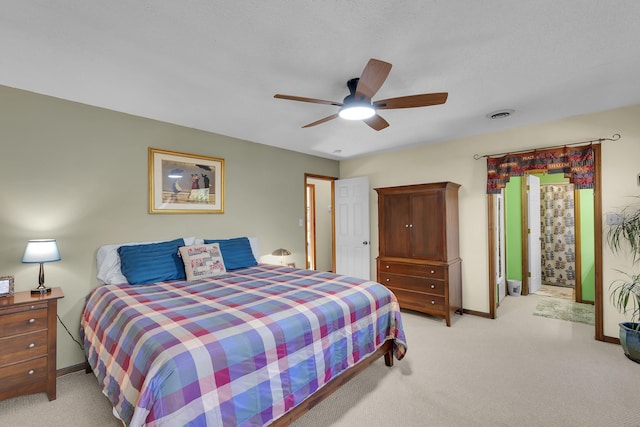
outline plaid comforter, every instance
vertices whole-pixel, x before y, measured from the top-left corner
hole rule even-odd
[[[394,295],[378,283],[321,272],[266,265],[234,271],[214,279],[191,282],[175,281],[146,285],[107,285],[96,288],[88,297],[81,319],[81,331],[88,361],[115,410],[126,425],[137,426],[258,426],[267,425],[301,402],[333,378],[373,352],[388,339],[394,340],[394,354],[398,360],[405,356],[406,346],[398,304]]]

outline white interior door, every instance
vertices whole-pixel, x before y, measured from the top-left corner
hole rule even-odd
[[[541,244],[540,239],[541,235],[540,218],[540,179],[532,175],[527,175],[527,191],[528,245],[528,263],[529,277],[528,279],[529,293],[535,292],[541,289]]]
[[[370,280],[370,250],[369,245],[370,241],[369,222],[369,177],[358,177],[335,181],[335,223],[336,273]]]
[[[504,190],[501,190],[501,193],[494,195],[494,224],[496,225],[495,242],[494,246],[495,250],[494,256],[495,266],[495,280],[498,296],[498,301],[501,302],[507,294],[506,289],[506,272],[505,249],[506,242],[505,235],[505,224],[504,201]]]

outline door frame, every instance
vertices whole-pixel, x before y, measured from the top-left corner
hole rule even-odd
[[[575,221],[574,225],[575,233],[575,266],[576,276],[574,290],[574,301],[581,303],[592,303],[585,301],[582,297],[582,271],[581,230],[581,218],[580,195],[580,190],[574,188],[573,192],[574,198],[574,217]],[[529,278],[525,271],[528,267],[528,262],[529,252],[523,237],[522,253],[523,289],[522,294],[526,296],[529,292]],[[522,235],[525,236],[527,232],[527,228],[525,224],[528,223],[528,211],[526,201],[523,196],[522,213]],[[523,189],[522,188],[523,195],[527,185],[524,179],[522,181]],[[533,174],[540,173],[543,171],[531,171],[526,174]]]
[[[305,220],[304,222],[305,226],[304,235],[305,243],[304,241],[305,253],[305,265],[308,269],[308,256],[309,258],[307,234],[311,231],[307,229],[306,212],[308,203],[307,196],[307,189],[308,179],[312,179],[326,181],[330,181],[331,187],[331,197],[330,195],[332,209],[331,212],[331,245],[332,271],[335,271],[336,258],[335,237],[335,211],[334,207],[335,195],[335,181],[340,178],[329,176],[306,173],[304,175],[304,204]],[[316,235],[312,240],[317,241]],[[315,226],[311,232],[315,233]]]
[[[600,144],[593,144],[594,161],[594,275],[595,339],[599,341],[605,341],[603,315],[603,277],[602,273],[603,243],[602,233],[603,233],[602,211],[601,158],[601,148]],[[494,281],[495,275],[494,242],[496,225],[494,220],[493,197],[492,193],[487,195],[488,214],[489,272],[489,317],[495,320],[497,312],[496,295]],[[523,271],[523,291],[526,282],[528,291],[527,278]],[[525,255],[526,251],[523,251],[523,264],[525,261]]]

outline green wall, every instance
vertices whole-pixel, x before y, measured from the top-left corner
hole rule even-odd
[[[506,262],[507,280],[522,280],[523,275],[522,266],[522,248],[523,238],[521,229],[522,207],[522,177],[512,177],[505,190],[506,232]],[[581,273],[582,277],[582,301],[594,301],[595,293],[595,276],[594,272],[595,264],[594,215],[594,194],[592,189],[579,190],[580,208],[580,225],[582,265]],[[561,174],[536,174],[540,179],[540,184],[547,184],[565,182],[570,181]]]
[[[505,189],[505,207],[506,249],[506,271],[508,280],[517,280],[521,281],[523,276],[522,267],[522,232],[521,228],[522,208],[522,194],[521,189],[522,177],[511,177],[511,178]]]

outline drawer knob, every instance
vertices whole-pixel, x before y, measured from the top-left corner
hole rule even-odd
[[[430,289],[435,289],[435,285],[433,284],[432,283],[430,287],[432,288]]]
[[[410,226],[407,224],[405,224],[405,228],[408,228]]]
[[[35,343],[30,343],[28,346],[29,350],[30,349],[35,347]]]
[[[431,302],[432,305],[435,305],[435,301],[433,299]]]
[[[31,307],[32,310],[36,308],[35,307],[33,304]]]
[[[435,271],[433,270],[430,271],[431,274],[435,274]]]
[[[28,375],[32,375],[36,372],[32,369],[28,371]]]
[[[387,265],[384,267],[388,269],[391,267],[388,265]]]
[[[34,318],[30,318],[32,319],[29,319],[28,323],[32,324],[35,323],[35,319]]]
[[[388,278],[387,277],[386,282],[390,282],[390,279]]]

